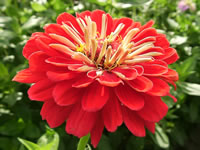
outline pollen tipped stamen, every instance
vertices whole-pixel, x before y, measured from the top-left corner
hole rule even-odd
[[[101,30],[101,34],[100,38],[102,39],[105,38],[107,29],[107,25],[106,18],[107,20],[106,14],[103,14],[102,17],[102,23]]]
[[[82,53],[78,52],[76,52],[73,56],[72,54],[72,58],[76,60],[82,61],[90,65],[93,65],[93,63],[87,56]]]
[[[56,40],[68,46],[74,50],[75,48],[76,50],[76,46],[69,40],[63,36],[62,36],[55,34],[49,34],[49,35],[51,38]]]
[[[81,23],[80,18],[77,18],[76,20],[80,27],[83,32],[84,32],[84,25]]]
[[[136,35],[139,31],[139,29],[137,28],[133,28],[135,29],[132,29],[128,32],[124,38],[124,40],[122,42],[123,46],[125,46],[131,41],[135,34]]]
[[[92,39],[91,42],[92,46],[91,51],[91,59],[93,62],[96,54],[97,46],[97,41],[94,39]]]
[[[129,53],[129,51],[124,51],[126,52],[122,55],[120,57],[117,62],[117,65],[120,65],[122,62],[123,64],[123,62],[126,58],[126,57]]]
[[[147,62],[155,60],[151,57],[147,57],[145,58],[137,58],[130,60],[126,60],[125,59],[124,64],[128,64],[132,65],[138,63]]]
[[[130,42],[130,44],[129,42],[125,48],[127,49],[131,49],[134,45],[134,42]]]
[[[110,65],[112,66],[117,60],[120,56],[124,50],[122,47],[119,47],[112,57],[111,58],[109,62]]]
[[[98,65],[101,61],[103,57],[105,54],[107,46],[107,41],[106,39],[103,43],[103,45],[98,58],[96,62],[96,65]]]
[[[90,40],[88,28],[85,27],[84,30],[85,46],[86,47],[85,50],[87,54],[90,48]]]
[[[130,59],[139,54],[146,51],[147,50],[153,47],[154,45],[152,43],[148,44],[150,43],[146,44],[143,46],[137,49],[131,53],[127,56],[128,58],[129,59]],[[132,51],[131,49],[130,51]]]
[[[97,26],[95,22],[92,22],[92,38],[96,38],[97,28]]]
[[[120,23],[117,27],[114,32],[112,32],[109,39],[111,42],[115,40],[116,39],[118,35],[125,26],[123,23]]]
[[[65,54],[70,55],[72,55],[76,52],[74,51],[73,51],[68,47],[61,44],[49,44],[50,47],[53,48],[58,51]]]
[[[85,18],[87,25],[89,37],[93,36],[92,35],[92,21],[90,17],[91,16],[85,16]]]
[[[112,51],[112,47],[110,45],[107,49],[105,56],[105,58],[104,65],[107,66],[109,62],[111,55]]]
[[[83,42],[78,34],[70,27],[64,23],[63,22],[63,26],[61,26],[65,31],[65,32],[73,38],[79,45],[82,44],[83,44]]]
[[[150,53],[146,53],[139,56],[159,56],[163,55],[163,53],[157,52],[148,52]]]

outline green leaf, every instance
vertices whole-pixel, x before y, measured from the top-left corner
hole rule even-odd
[[[97,148],[99,150],[112,150],[110,142],[110,140],[107,136],[103,135],[102,136]]]
[[[7,80],[9,76],[9,74],[7,68],[3,65],[5,64],[0,63],[0,81],[4,79],[5,80]]]
[[[7,16],[0,16],[0,24],[3,23],[7,23],[12,21],[12,18]]]
[[[85,136],[80,139],[79,141],[77,150],[85,150],[87,144],[90,137],[90,134],[89,134]]]
[[[40,25],[40,23],[43,19],[40,17],[32,16],[22,27],[22,29],[27,30]]]
[[[40,4],[36,2],[32,2],[31,5],[31,6],[33,9],[34,10],[37,12],[41,12],[46,10],[46,7],[45,6]]]
[[[144,148],[144,138],[139,137],[131,136],[129,140],[128,141],[127,146],[126,144],[127,150],[143,150]]]
[[[174,36],[170,41],[170,44],[179,45],[180,45],[186,42],[188,38],[186,37],[180,36],[176,35],[178,36]]]
[[[181,86],[181,87],[184,93],[189,94],[187,95],[200,96],[200,84],[192,83],[184,82],[182,82],[178,84]]]
[[[179,25],[174,19],[168,18],[167,17],[167,21],[169,25],[173,28],[175,28],[175,29],[179,27]]]
[[[180,80],[179,78],[180,81],[184,81],[187,77],[193,73],[194,73],[194,71],[196,64],[197,58],[195,55],[194,57],[190,57],[184,60],[181,64],[176,66],[176,70],[177,70],[180,76]]]
[[[41,147],[36,144],[32,142],[19,138],[17,139],[29,150],[42,150],[39,148]]]
[[[0,35],[1,35],[0,39],[8,41],[6,40],[10,40],[16,37],[16,33],[13,32],[9,30],[2,30],[1,32],[0,30]]]
[[[169,141],[168,137],[161,127],[157,124],[156,126],[155,139],[155,140],[159,147],[164,148],[168,148],[169,146]]]
[[[41,148],[41,150],[57,150],[59,145],[59,135],[53,130],[49,128],[48,127],[46,133],[42,136],[40,138],[37,143]]]

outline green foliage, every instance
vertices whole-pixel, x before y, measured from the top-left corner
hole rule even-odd
[[[177,8],[178,0],[90,0],[47,0],[34,0],[30,1],[26,0],[0,0],[0,94],[0,150],[67,150],[74,150],[77,148],[78,138],[69,135],[65,133],[64,125],[53,130],[46,128],[46,122],[41,119],[40,115],[41,103],[28,100],[27,91],[30,85],[16,83],[11,81],[16,72],[29,66],[22,55],[22,50],[24,45],[32,33],[43,31],[43,26],[48,23],[54,23],[58,15],[63,12],[67,12],[75,15],[75,12],[79,12],[87,10],[101,9],[109,13],[114,17],[129,17],[143,24],[150,20],[156,21],[154,26],[160,32],[165,33],[171,44],[177,51],[180,57],[179,61],[169,66],[173,69],[176,69],[179,74],[179,81],[177,84],[177,92],[172,87],[171,91],[179,101],[175,103],[168,97],[164,97],[163,100],[170,108],[166,117],[157,125],[155,134],[147,132],[147,136],[143,138],[136,137],[131,134],[125,126],[119,127],[116,132],[110,133],[105,130],[97,149],[98,150],[146,150],[153,149],[157,150],[161,149],[176,150],[180,149],[185,150],[198,150],[200,146],[199,140],[200,130],[200,103],[199,99],[200,93],[200,15],[200,0],[195,0],[197,9],[193,11],[188,10],[184,12],[180,12]],[[88,146],[87,150],[95,149]]]
[[[47,128],[47,130],[45,134],[40,137],[36,145],[35,143],[34,143],[30,141],[19,138],[17,139],[29,150],[57,150],[58,148],[59,140],[59,136],[56,132],[51,129]]]

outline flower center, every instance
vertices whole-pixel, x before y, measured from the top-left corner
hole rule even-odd
[[[49,35],[54,39],[55,39],[68,46],[62,46],[58,44],[51,44],[51,46],[57,49],[57,50],[61,48],[75,59],[78,59],[90,65],[93,64],[97,67],[98,70],[107,70],[109,71],[120,65],[133,65],[137,63],[150,61],[154,60],[153,56],[158,56],[163,54],[155,51],[147,52],[149,49],[154,47],[154,43],[155,39],[153,40],[147,40],[143,42],[140,41],[135,44],[132,39],[141,30],[137,28],[129,29],[126,34],[119,34],[125,28],[125,24],[121,23],[117,26],[115,30],[108,35],[107,36],[108,20],[107,15],[103,13],[102,17],[101,32],[97,32],[97,27],[96,22],[91,20],[90,16],[85,16],[85,21],[81,18],[76,19],[80,27],[84,34],[84,36],[81,35],[72,24],[68,25],[63,22],[62,27],[67,34],[76,42],[74,43],[64,37],[54,34]],[[153,37],[146,37],[149,38],[155,38]]]

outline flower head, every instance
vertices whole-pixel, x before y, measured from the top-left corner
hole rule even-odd
[[[171,96],[176,100],[170,93],[169,83],[175,86],[174,82],[178,80],[178,75],[176,71],[168,68],[168,65],[175,62],[178,58],[176,50],[170,47],[169,43],[164,34],[157,33],[152,26],[154,21],[150,21],[146,24],[142,26],[139,22],[135,22],[129,18],[114,19],[103,11],[99,10],[92,11],[94,12],[87,11],[77,14],[75,17],[67,13],[63,13],[57,17],[57,24],[49,24],[44,27],[45,33],[41,32],[33,33],[23,49],[23,55],[29,62],[29,68],[21,71],[14,77],[14,81],[26,83],[34,83],[27,92],[31,100],[36,100],[44,102],[41,112],[42,118],[48,121],[49,126],[53,128],[58,126],[66,121],[66,132],[79,137],[85,136],[90,132],[92,144],[96,147],[101,137],[104,127],[109,131],[113,132],[124,122],[128,129],[135,135],[141,137],[145,136],[145,127],[153,133],[155,130],[155,123],[160,121],[166,114],[168,110],[167,106],[161,99],[162,96]]]

